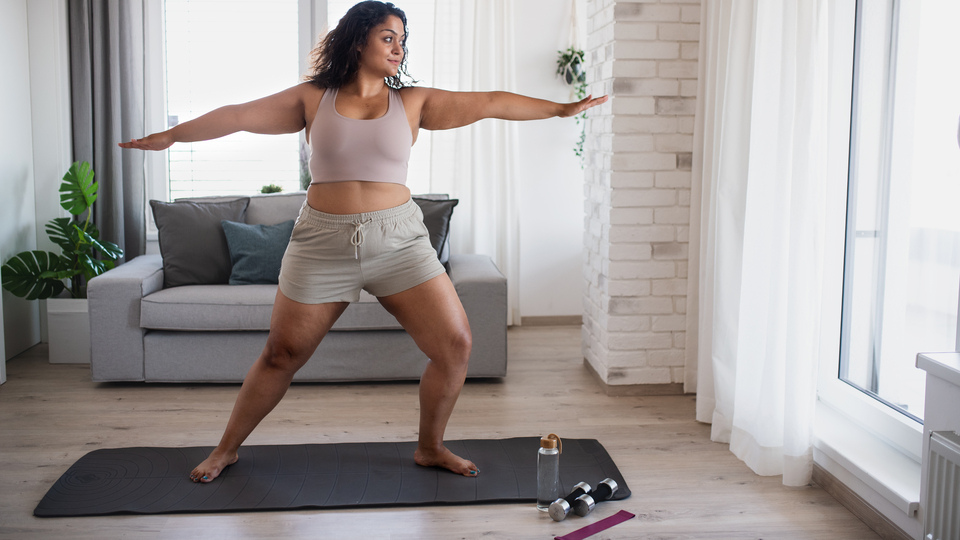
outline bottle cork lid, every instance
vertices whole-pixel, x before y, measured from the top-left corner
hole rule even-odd
[[[556,448],[562,453],[562,443],[559,437],[555,434],[550,434],[541,438],[540,443],[541,448],[551,449]]]

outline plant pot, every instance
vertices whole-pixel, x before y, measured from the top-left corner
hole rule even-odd
[[[67,363],[90,364],[90,330],[87,299],[63,298],[51,298],[46,301],[48,330],[49,358],[49,363]]]

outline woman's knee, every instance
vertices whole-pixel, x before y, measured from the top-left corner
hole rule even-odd
[[[472,350],[472,334],[468,326],[456,334],[455,341],[455,346],[461,355],[468,359]]]
[[[464,328],[459,328],[446,334],[443,339],[443,352],[441,353],[445,361],[452,366],[465,369],[470,357],[472,346],[472,336],[469,327]]]
[[[277,370],[289,372],[295,372],[301,368],[309,358],[312,352],[302,347],[299,347],[281,339],[277,339],[271,336],[269,338],[261,356],[261,360],[266,367]]]

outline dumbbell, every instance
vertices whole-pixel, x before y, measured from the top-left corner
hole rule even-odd
[[[596,489],[575,498],[572,504],[574,512],[580,516],[585,516],[591,512],[594,508],[596,503],[608,500],[615,494],[618,489],[618,485],[616,481],[610,478],[607,478],[600,482]]]
[[[591,492],[591,486],[583,481],[575,485],[571,493],[565,497],[557,499],[551,503],[548,510],[550,517],[556,521],[562,521],[566,518],[570,511],[573,503],[576,498]]]

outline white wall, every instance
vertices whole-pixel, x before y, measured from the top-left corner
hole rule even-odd
[[[68,213],[59,204],[59,189],[61,180],[72,161],[72,141],[71,118],[67,0],[30,0],[27,4],[31,113],[33,137],[34,190],[36,198],[37,249],[59,252],[59,248],[51,241],[45,231],[45,224],[55,217],[67,217]],[[41,340],[47,342],[46,301],[40,303]]]
[[[7,380],[6,363],[7,357],[5,352],[3,361],[0,361],[0,384],[4,384]],[[0,350],[6,350],[5,341],[5,332],[0,332]],[[0,294],[0,320],[2,320],[3,306],[3,298]],[[1,248],[0,251],[0,261],[3,261],[3,253]]]
[[[34,187],[34,178],[28,37],[27,0],[8,0],[0,3],[0,69],[4,75],[0,79],[0,118],[4,124],[0,132],[0,185],[3,195],[0,199],[0,253],[6,258],[21,251],[36,248],[37,232]],[[4,333],[3,342],[6,360],[40,341],[39,307],[37,302],[29,302],[15,297],[4,291],[2,300]]]
[[[655,2],[589,0],[588,69],[592,91],[612,94],[609,102],[593,110],[588,126],[586,187],[585,278],[583,340],[585,358],[605,383],[613,385],[669,385],[660,391],[680,392],[685,376],[687,278],[692,157],[698,66],[700,0],[662,0]]]
[[[0,361],[0,384],[5,383],[7,379],[6,364],[7,357],[5,351],[6,347],[5,344],[5,332],[0,332],[0,350],[4,350],[4,356],[3,361]],[[0,294],[0,321],[3,321],[3,296]],[[0,261],[2,261],[4,257],[2,249],[0,249]]]
[[[58,251],[57,247],[48,237],[44,230],[45,224],[52,218],[69,215],[60,205],[58,193],[62,178],[72,162],[71,109],[70,97],[69,48],[66,0],[29,0],[27,10],[30,77],[30,92],[33,139],[33,160],[36,198],[37,244],[40,249]]]
[[[574,119],[554,119],[519,123],[518,128],[520,141],[518,170],[520,179],[520,309],[522,317],[563,316],[578,316],[582,313],[583,277],[583,169],[573,149],[579,137],[579,126]],[[518,92],[539,98],[563,102],[570,100],[570,89],[555,76],[557,51],[569,47],[570,1],[515,1],[515,29],[517,84]]]

